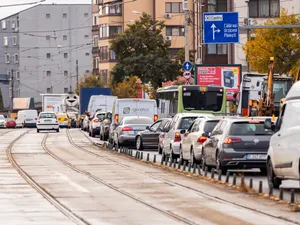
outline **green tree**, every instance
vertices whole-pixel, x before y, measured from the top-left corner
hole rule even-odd
[[[251,70],[263,73],[266,73],[268,70],[268,66],[270,57],[274,57],[275,61],[275,69],[276,73],[285,74],[290,74],[295,75],[298,68],[298,64],[300,57],[300,28],[274,28],[270,29],[255,29],[255,39],[248,41],[243,49],[246,54],[250,64]],[[282,9],[281,14],[279,18],[266,21],[264,25],[279,25],[300,24],[300,18],[294,14],[288,15],[286,10]]]
[[[168,53],[168,50],[170,46],[170,42],[165,40],[162,34],[165,25],[163,21],[153,20],[150,15],[143,13],[139,20],[132,24],[128,25],[128,29],[114,38],[111,42],[110,48],[115,52],[118,62],[111,72],[114,78],[112,83],[117,83],[124,79],[125,76],[138,76],[143,83],[150,82],[153,88],[156,88],[162,85],[162,82],[176,78],[179,74],[180,66],[175,60],[172,60]]]
[[[98,87],[106,87],[100,79],[101,78],[97,75],[93,75],[85,74],[83,78],[82,77],[78,85],[75,90],[76,94],[79,94],[81,88],[85,88]]]
[[[117,84],[113,87],[113,94],[114,96],[118,96],[120,98],[137,98],[139,93],[139,92],[142,88],[141,84],[139,82],[139,78],[135,76],[131,76],[129,77],[125,77],[125,79],[121,82]]]
[[[2,91],[0,88],[0,110],[3,110],[4,108],[3,99],[2,95]]]

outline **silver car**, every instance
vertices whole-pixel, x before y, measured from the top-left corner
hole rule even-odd
[[[175,159],[179,157],[180,153],[180,147],[181,141],[183,137],[183,134],[180,134],[181,130],[186,130],[188,129],[195,119],[200,118],[215,117],[211,114],[193,113],[177,113],[173,118],[170,124],[169,131],[165,134],[163,147],[162,156],[164,158],[169,155],[171,159]]]
[[[0,128],[6,128],[6,117],[5,119],[4,115],[0,115]]]
[[[184,135],[183,136],[181,143],[180,158],[182,162],[185,161],[189,161],[192,165],[195,163],[200,163],[202,155],[203,147],[204,142],[208,139],[207,138],[204,134],[210,134],[219,121],[221,119],[215,118],[197,118],[192,124],[188,130],[183,130],[180,132]]]
[[[153,119],[149,117],[135,116],[130,116],[128,117],[124,117],[115,129],[113,133],[113,139],[114,145],[122,146],[129,145],[135,145],[135,138],[137,133],[146,129],[147,126],[151,126],[152,123],[153,125]]]

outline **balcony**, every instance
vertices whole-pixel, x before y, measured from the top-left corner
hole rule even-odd
[[[99,33],[99,25],[93,25],[92,28],[92,33],[94,34],[95,33]]]
[[[92,53],[95,54],[99,54],[100,52],[99,47],[92,47]]]

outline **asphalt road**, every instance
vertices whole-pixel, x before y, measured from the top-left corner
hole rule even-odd
[[[76,129],[67,130],[61,129],[60,133],[42,132],[37,134],[35,130],[20,129],[6,133],[0,130],[0,186],[0,223],[5,224],[75,224],[128,225],[152,224],[159,225],[193,224],[210,225],[229,224],[233,225],[264,224],[300,224],[300,214],[288,211],[287,206],[263,199],[251,197],[244,193],[229,190],[203,180],[196,179],[150,165],[99,147],[92,144],[85,134]],[[152,152],[151,156],[156,153]]]

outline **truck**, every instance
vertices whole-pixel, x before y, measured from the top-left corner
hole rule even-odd
[[[63,99],[68,95],[66,94],[41,94],[42,98],[42,111],[45,112],[54,112],[58,114],[59,113],[63,113],[63,109],[62,105]]]
[[[96,95],[112,95],[112,89],[110,88],[101,88],[95,87],[97,88],[81,88],[80,90],[80,94],[79,96],[80,100],[79,111],[81,115],[85,114],[87,111],[88,106],[90,99],[91,96]]]
[[[97,95],[94,95],[90,97],[90,99],[87,110],[91,116],[95,116],[94,115],[97,111],[101,111],[106,112],[112,111],[113,105],[116,99],[119,97],[115,96]]]

